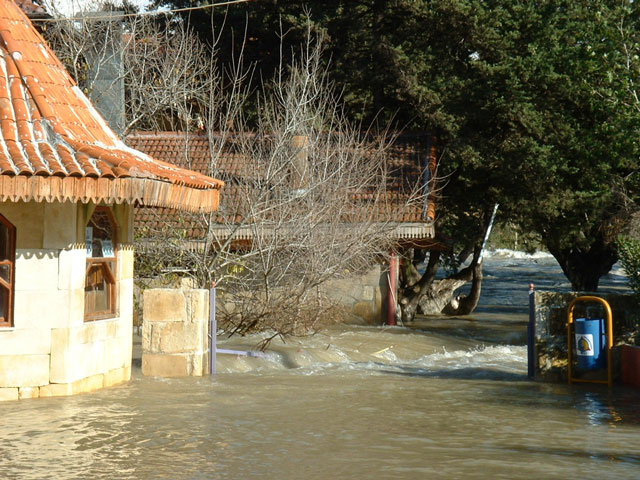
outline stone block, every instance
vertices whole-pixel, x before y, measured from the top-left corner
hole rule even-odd
[[[44,208],[45,202],[19,202],[0,202],[0,211],[16,228],[16,244],[18,249],[41,249],[43,244],[44,224]]]
[[[80,289],[74,289],[69,291],[68,321],[67,326],[82,326],[84,323],[84,301],[85,295],[84,288]]]
[[[66,396],[73,395],[73,387],[71,383],[64,383],[58,384],[54,383],[40,387],[40,397],[51,397]]]
[[[15,328],[17,329],[0,332],[0,351],[4,355],[16,355],[49,354],[51,347],[51,330],[44,328],[35,328],[23,329]]]
[[[134,250],[131,248],[124,249],[118,249],[118,278],[121,280],[132,280],[134,276]]]
[[[131,372],[130,368],[123,367],[115,369],[109,371],[104,374],[104,387],[108,387],[126,382],[130,380]]]
[[[147,376],[170,377],[181,377],[188,376],[190,368],[187,356],[178,354],[171,355],[165,354],[147,354],[143,353],[142,358],[142,373]]]
[[[59,355],[69,351],[71,343],[71,328],[58,328],[51,330],[51,353],[54,355]]]
[[[157,353],[175,353],[199,351],[202,347],[202,330],[201,323],[189,322],[182,323],[174,322],[161,325],[159,324],[154,325],[153,334],[158,336]]]
[[[120,319],[116,320],[109,320],[105,322],[106,326],[106,332],[105,339],[112,339],[120,336],[121,327],[120,326]]]
[[[352,314],[363,319],[368,323],[373,323],[378,318],[374,318],[375,314],[373,307],[373,304],[370,302],[359,302],[353,305]]]
[[[19,389],[14,387],[15,388],[0,388],[0,401],[9,401],[18,400],[19,398]]]
[[[17,329],[30,329],[55,328],[67,326],[69,322],[69,296],[68,291],[58,290],[55,286],[49,290],[16,290],[15,295],[15,325]]]
[[[51,373],[50,372],[51,383],[69,383],[83,379],[92,375],[105,372],[108,364],[106,354],[106,340],[104,336],[85,343],[80,341],[91,337],[92,325],[88,324],[86,329],[75,328],[64,331],[66,329],[54,330],[52,334]],[[82,333],[88,336],[83,337]]]
[[[154,345],[153,340],[154,340],[153,333],[153,328],[156,324],[148,322],[144,322],[142,326],[141,340],[142,352],[156,352],[158,349],[158,340]]]
[[[143,352],[156,353],[183,353],[200,350],[202,347],[202,327],[201,323],[168,322],[164,323],[143,324],[143,342],[142,344]]]
[[[186,320],[186,301],[183,290],[167,289],[152,289],[144,291],[143,298],[143,322],[181,322]]]
[[[86,266],[86,253],[84,249],[78,249],[68,248],[60,251],[58,259],[58,288],[62,290],[84,289]]]
[[[75,326],[69,329],[70,335],[70,341],[72,345],[93,343],[105,340],[108,336],[109,326],[116,321],[112,319],[102,320],[84,323],[80,326]]]
[[[23,252],[16,258],[15,285],[16,291],[50,291],[54,292],[58,290],[58,257],[59,251],[56,250],[36,249]]]
[[[200,323],[201,327],[201,341],[200,352],[204,352],[208,351],[209,347],[209,322],[207,318],[207,321],[204,321]]]
[[[133,333],[133,329],[134,325],[133,324],[132,317],[121,317],[118,323],[118,337],[123,337],[131,339]]]
[[[203,371],[205,366],[204,360],[204,356],[200,353],[199,354],[195,354],[191,356],[190,363],[191,363],[190,370],[190,376],[201,376],[208,372]]]
[[[38,387],[21,387],[20,389],[19,387],[18,395],[19,399],[23,399],[38,398],[40,395],[40,388]]]
[[[49,383],[49,355],[0,355],[0,387],[29,387],[45,385]]]
[[[197,287],[195,279],[191,277],[184,277],[179,279],[179,288],[185,290],[187,290],[196,289]]]
[[[131,342],[131,337],[128,339],[122,337],[106,339],[105,344],[105,358],[106,362],[102,371],[106,372],[114,369],[123,368],[131,364],[131,356],[127,354],[130,352],[129,345]]]
[[[364,285],[375,286],[379,286],[384,279],[386,285],[387,277],[387,273],[383,269],[381,265],[376,265],[361,276],[360,280]]]
[[[195,289],[184,292],[188,300],[188,319],[192,322],[196,321],[200,322],[209,321],[209,291],[204,289]]]
[[[206,375],[210,373],[210,359],[209,350],[207,350],[203,352],[202,357],[202,375]]]
[[[72,393],[75,394],[86,393],[98,390],[104,388],[104,374],[97,374],[87,377],[83,378],[72,383]]]
[[[229,302],[225,302],[221,305],[223,305],[223,311],[224,311],[229,314],[233,314],[234,313],[236,309],[236,305],[234,302],[230,301]],[[217,307],[218,309],[220,304],[218,304]]]
[[[0,202],[0,211],[16,228],[16,244],[18,248],[23,249],[42,248],[42,239],[44,232],[44,206],[45,202]]]
[[[134,283],[132,279],[128,279],[126,280],[121,280],[119,283],[119,314],[120,318],[125,319],[131,320],[133,315],[133,295]]]
[[[383,299],[384,297],[380,288],[378,287],[377,287],[374,292],[374,308],[376,312],[380,315],[382,315],[382,311]]]
[[[50,381],[54,383],[69,383],[77,378],[75,370],[74,358],[69,348],[66,350],[52,350],[50,370]]]
[[[362,298],[363,300],[372,301],[374,300],[374,287],[370,286],[364,286],[362,292]]]

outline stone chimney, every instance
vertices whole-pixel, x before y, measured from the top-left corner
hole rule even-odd
[[[123,12],[114,11],[112,12],[94,12],[86,13],[80,20],[86,23],[90,26],[89,30],[94,37],[93,46],[87,53],[86,58],[89,65],[88,77],[89,97],[94,105],[105,119],[112,130],[119,136],[123,135],[125,127],[125,97],[123,51],[123,29],[122,24]]]

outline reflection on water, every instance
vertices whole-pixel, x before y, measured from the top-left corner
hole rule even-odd
[[[640,393],[620,387],[539,384],[527,380],[524,340],[528,277],[545,269],[525,259],[489,259],[482,308],[469,319],[422,319],[410,328],[341,327],[307,339],[274,344],[266,358],[221,356],[216,378],[164,379],[144,378],[136,368],[131,383],[88,395],[5,403],[0,424],[0,470],[3,478],[190,479],[282,479],[569,478],[590,474],[604,478],[637,478],[640,467]],[[251,348],[260,338],[224,340],[225,348]],[[557,267],[552,266],[542,281],[556,282]]]

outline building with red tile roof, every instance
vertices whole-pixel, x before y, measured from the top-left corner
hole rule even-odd
[[[198,249],[206,247],[208,240],[227,244],[233,249],[250,250],[257,237],[259,243],[271,235],[287,237],[287,227],[272,228],[267,221],[264,225],[252,226],[241,218],[252,206],[245,201],[252,188],[263,174],[264,163],[243,155],[235,143],[244,143],[244,138],[233,137],[226,139],[224,151],[213,154],[209,138],[206,133],[164,132],[135,132],[125,138],[128,144],[155,157],[208,174],[215,170],[227,181],[220,209],[212,218],[213,222],[206,224],[200,216],[177,214],[168,209],[136,208],[134,220],[139,240],[160,238],[163,243],[168,232],[179,232],[182,248]],[[344,192],[355,207],[357,218],[349,218],[350,209],[345,209],[342,216],[331,221],[347,227],[365,216],[365,223],[378,222],[388,238],[395,237],[395,241],[404,247],[446,250],[446,245],[435,239],[434,224],[436,213],[435,185],[437,161],[433,139],[427,134],[404,134],[395,138],[386,152],[386,164],[388,171],[386,190],[378,197],[379,192]],[[365,275],[355,276],[346,281],[336,280],[324,285],[326,295],[344,310],[346,319],[376,324],[383,318],[388,322],[393,321],[394,313],[386,314],[381,305],[398,296],[391,279],[397,278],[398,262],[392,258],[388,265],[373,265]],[[303,137],[293,137],[292,143],[306,143]],[[414,195],[417,186],[423,189],[418,196]],[[223,138],[215,138],[215,145],[222,143]],[[299,160],[295,153],[293,163]]]
[[[395,139],[388,152],[390,179],[386,192],[385,210],[380,212],[381,221],[393,223],[398,241],[421,247],[435,246],[434,220],[436,213],[434,186],[436,171],[436,153],[429,134],[402,134]],[[130,133],[126,138],[127,144],[154,157],[183,168],[189,168],[204,174],[211,174],[213,167],[222,177],[231,179],[225,187],[224,203],[237,209],[239,191],[234,186],[234,179],[247,179],[256,174],[257,165],[235,148],[233,139],[228,140],[228,148],[213,160],[208,134],[201,132],[138,132]],[[170,209],[151,209],[140,207],[135,210],[135,226],[137,230],[158,231],[160,223],[166,222],[184,231],[187,238],[195,242],[202,241],[206,235],[199,217],[172,213]],[[421,202],[411,202],[409,197],[416,184],[427,183],[432,193]],[[250,229],[233,229],[235,237],[244,243],[250,239]],[[219,217],[220,224],[216,232],[217,238],[224,239],[225,222]]]
[[[0,400],[79,393],[129,380],[131,369],[133,291],[133,204],[164,207],[192,212],[211,212],[217,208],[223,182],[206,175],[155,159],[124,144],[113,132],[69,75],[22,10],[13,0],[0,0]],[[38,5],[22,1],[22,8]]]
[[[18,7],[10,0],[3,0],[0,15],[0,54],[3,59],[0,75],[0,127],[3,135],[0,150],[0,200],[72,201],[130,203],[177,208],[193,211],[210,211],[216,209],[222,182],[198,173],[155,160],[140,152],[128,148],[111,130],[72,79],[57,58]]]

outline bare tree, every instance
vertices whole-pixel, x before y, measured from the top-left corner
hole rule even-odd
[[[346,119],[339,96],[322,62],[322,41],[314,40],[310,32],[307,43],[285,64],[283,59],[279,73],[261,90],[257,125],[247,134],[241,108],[245,93],[239,81],[232,92],[237,98],[217,102],[225,111],[212,111],[210,125],[228,128],[209,131],[212,158],[211,173],[227,182],[219,212],[197,219],[203,237],[197,248],[180,250],[184,262],[202,286],[216,281],[221,293],[217,316],[226,332],[244,334],[256,330],[273,332],[271,336],[297,334],[313,331],[318,322],[338,317],[341,311],[329,298],[328,291],[331,280],[358,275],[384,259],[395,245],[397,220],[403,218],[404,209],[422,208],[424,191],[417,185],[391,198],[388,182],[390,178],[387,150],[394,137],[387,132],[364,132],[360,125],[352,125]],[[249,76],[239,63],[232,76],[236,79]],[[220,160],[231,154],[235,160],[222,168]],[[183,242],[179,239],[172,244],[178,250]],[[157,258],[157,245],[149,252]]]
[[[190,130],[203,128],[208,115],[208,103],[212,86],[217,80],[212,47],[203,43],[180,19],[160,18],[142,15],[125,15],[116,11],[101,11],[98,4],[72,17],[56,16],[55,21],[44,23],[45,35],[61,60],[81,88],[94,102],[108,120],[113,116],[106,110],[122,108],[122,120],[110,121],[111,127],[124,137],[133,130]]]

